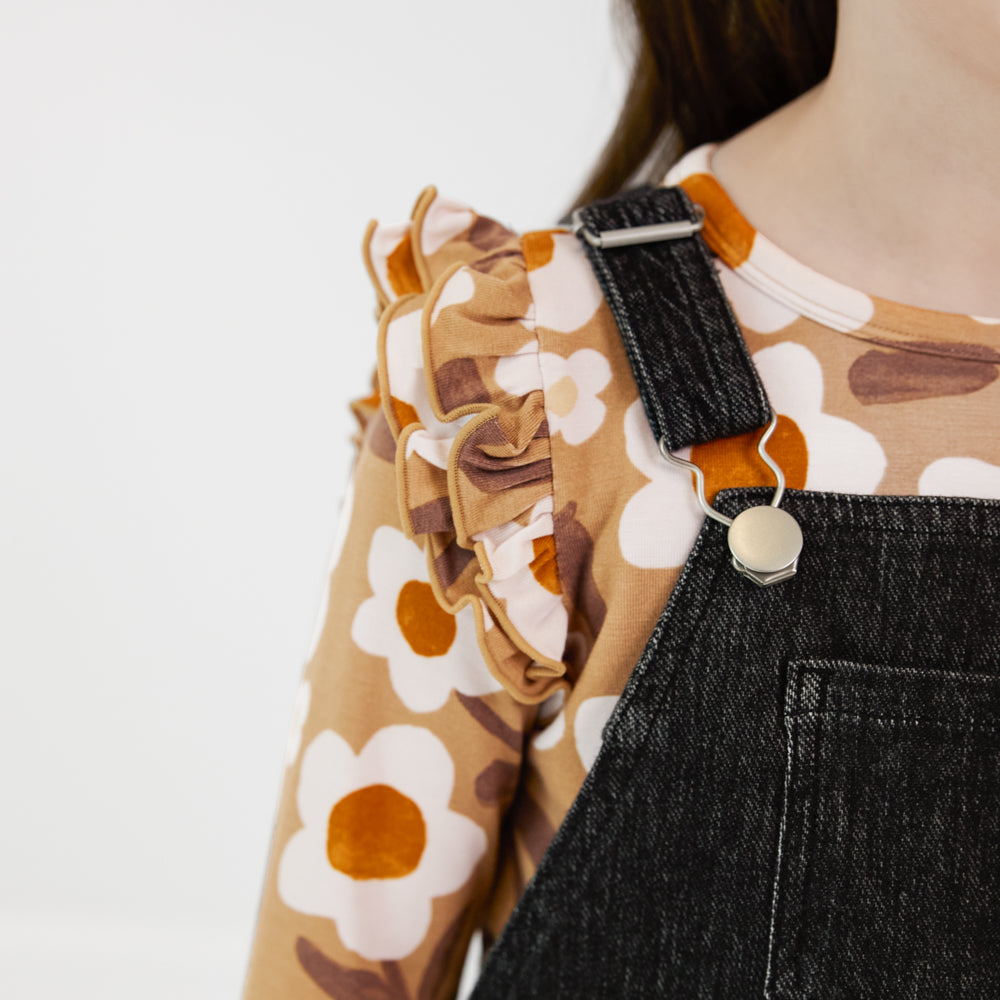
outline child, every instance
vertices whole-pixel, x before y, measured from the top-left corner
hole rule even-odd
[[[245,999],[301,997],[453,997],[469,937],[481,928],[487,948],[498,938],[599,754],[601,734],[688,560],[704,519],[687,476],[664,461],[646,417],[621,336],[578,236],[562,230],[516,234],[429,189],[404,225],[372,226],[364,247],[381,312],[375,392],[355,404],[362,440],[344,517],[350,525],[332,579],[325,628],[304,676],[296,753],[282,794]],[[681,188],[705,212],[703,235],[778,423],[768,447],[793,492],[1000,498],[998,339],[1000,242],[1000,187],[997,183],[1000,15],[985,0],[960,0],[946,9],[931,0],[635,1],[640,46],[623,117],[580,204],[643,180]],[[852,991],[849,996],[988,996],[996,985],[996,933],[956,944],[957,955],[884,956],[900,993]],[[752,433],[693,444],[679,454],[704,470],[709,503],[720,489],[774,484]],[[828,969],[811,981],[809,944],[793,955],[774,936],[745,961],[759,971],[757,996],[838,996]],[[997,772],[988,770],[970,826],[982,836],[981,881],[962,885],[973,912],[996,903]],[[623,995],[730,996],[707,991],[738,959],[716,955],[702,983],[662,995],[645,979]],[[977,728],[959,775],[997,757],[995,741]],[[772,865],[793,806],[769,788],[776,825],[766,853]],[[966,669],[995,693],[995,667],[947,661],[949,677]],[[914,718],[909,686],[893,695],[900,720]],[[967,993],[946,992],[956,967],[967,969]],[[891,672],[862,675],[868,688],[899,679]],[[784,979],[781,962],[807,970]]]

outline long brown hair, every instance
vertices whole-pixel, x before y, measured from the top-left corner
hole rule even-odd
[[[658,179],[683,152],[708,141],[723,141],[811,88],[827,75],[832,61],[836,23],[836,0],[619,0],[619,17],[631,27],[634,54],[633,69],[620,118],[598,161],[575,201],[575,206],[611,194],[631,183]]]

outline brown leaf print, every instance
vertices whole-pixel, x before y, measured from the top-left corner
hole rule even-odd
[[[525,793],[520,797],[516,806],[517,815],[513,821],[516,830],[536,867],[540,862],[555,834],[555,829],[541,807],[529,794]]]
[[[391,463],[395,463],[396,443],[384,414],[381,409],[373,415],[366,429],[366,440],[369,448],[376,456]]]
[[[446,498],[442,497],[417,506],[409,510],[410,523],[415,534],[454,531],[454,526],[450,501]]]
[[[523,739],[521,732],[515,729],[507,723],[479,698],[466,695],[456,690],[455,694],[459,701],[469,714],[486,730],[516,751],[521,751]]]
[[[468,240],[476,249],[484,251],[492,251],[501,248],[513,238],[513,233],[491,218],[481,216],[477,218],[470,228],[468,234]]]
[[[593,543],[584,525],[576,519],[577,504],[572,500],[554,516],[554,535],[556,542],[560,579],[569,597],[570,604],[581,612],[590,630],[592,641],[598,635],[603,625],[607,611],[607,606],[596,585],[593,570]]]
[[[476,796],[483,805],[504,807],[513,798],[519,779],[519,769],[514,763],[495,758],[477,777],[475,784]]]
[[[852,363],[848,376],[850,388],[857,399],[864,405],[898,403],[921,399],[969,394],[978,391],[996,380],[998,373],[996,363],[1000,356],[978,360],[954,356],[958,351],[927,353],[899,350],[895,351],[869,350]],[[968,350],[977,345],[960,345]]]
[[[446,546],[434,559],[434,569],[442,587],[446,590],[457,582],[468,565],[475,557],[473,552],[460,546],[452,538]],[[448,520],[451,521],[450,504],[448,505],[449,515]]]
[[[446,974],[449,962],[453,960],[457,944],[461,938],[464,926],[471,911],[467,906],[447,928],[433,952],[423,975],[418,993],[418,1000],[433,1000],[437,987]]]
[[[321,952],[319,948],[301,935],[296,941],[295,950],[300,966],[313,982],[327,995],[338,1000],[410,1000],[410,995],[403,980],[397,964],[393,962],[385,962],[382,967],[387,976],[385,980],[369,970],[354,970],[345,968]]]
[[[476,260],[469,266],[474,270],[479,272],[488,274],[499,264],[509,259],[522,257],[520,252],[511,248],[496,251]]]
[[[459,453],[458,466],[474,486],[482,492],[497,492],[534,483],[544,483],[552,479],[551,459],[547,454],[534,460],[524,458],[524,453],[538,434],[523,435],[521,440],[510,441],[502,430],[499,420],[491,418],[475,429],[464,442]]]
[[[434,374],[434,383],[442,409],[446,413],[470,403],[483,404],[490,402],[490,395],[480,375],[475,360],[471,358],[454,358],[438,366]]]
[[[409,1000],[410,995],[408,991],[398,962],[392,961],[382,961],[382,968],[385,974],[387,983],[393,991],[392,996],[401,998],[401,1000]]]

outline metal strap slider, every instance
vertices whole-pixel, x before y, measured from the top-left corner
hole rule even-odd
[[[672,240],[690,237],[701,231],[705,221],[705,213],[700,205],[694,204],[696,219],[692,221],[686,220],[595,232],[587,227],[578,208],[571,215],[571,231],[596,248],[607,249],[623,246]]]

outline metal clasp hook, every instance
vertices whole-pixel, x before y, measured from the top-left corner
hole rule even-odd
[[[757,450],[762,460],[775,475],[777,484],[770,504],[748,508],[732,519],[715,510],[706,499],[704,474],[700,467],[689,461],[673,455],[667,448],[663,436],[659,441],[660,454],[670,463],[695,475],[696,499],[706,515],[728,527],[727,540],[734,568],[760,586],[767,586],[786,580],[796,573],[802,546],[802,532],[796,520],[779,506],[785,490],[785,478],[782,470],[766,451],[766,445],[777,425],[777,414],[772,411],[770,421],[758,441]]]

